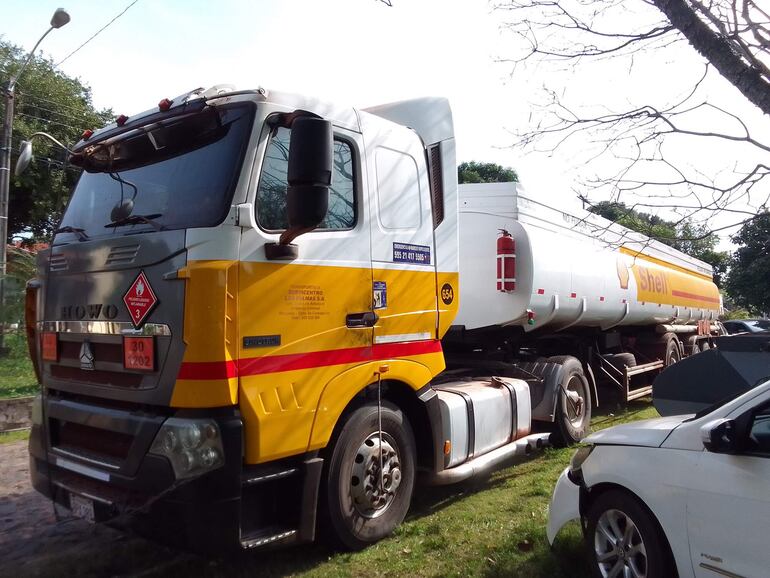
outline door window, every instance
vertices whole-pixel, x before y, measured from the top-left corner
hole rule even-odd
[[[748,444],[749,452],[770,455],[770,404],[766,404],[754,414],[750,430]]]
[[[269,142],[263,165],[257,195],[257,221],[264,230],[279,231],[288,228],[286,205],[287,201],[287,181],[288,161],[291,130],[280,126],[273,134]],[[334,139],[333,162],[334,168],[329,196],[328,214],[316,230],[348,230],[355,226],[357,213],[355,191],[354,157],[351,145],[346,141]]]

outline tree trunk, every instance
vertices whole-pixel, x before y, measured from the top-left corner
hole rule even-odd
[[[687,39],[692,46],[703,56],[732,84],[751,102],[757,106],[766,114],[770,115],[770,83],[761,76],[760,72],[743,61],[740,56],[733,51],[729,41],[701,20],[685,0],[652,0],[656,7],[665,14],[673,26],[677,28]]]

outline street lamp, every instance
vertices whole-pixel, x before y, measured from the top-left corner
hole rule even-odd
[[[15,75],[12,75],[4,89],[5,105],[5,113],[0,142],[0,356],[3,352],[5,324],[5,281],[7,266],[7,246],[8,208],[10,177],[10,159],[14,109],[15,88],[17,81],[33,57],[36,50],[42,41],[53,29],[57,29],[67,24],[70,20],[69,14],[62,8],[58,8],[54,13],[50,22],[50,26],[37,42]]]

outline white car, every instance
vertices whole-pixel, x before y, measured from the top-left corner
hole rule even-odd
[[[743,576],[760,578],[770,576],[770,385],[768,381],[738,396],[693,415],[657,418],[613,427],[593,434],[585,440],[589,445],[577,450],[570,465],[560,476],[551,501],[547,534],[552,545],[559,530],[570,520],[580,519],[591,558],[592,570],[596,576],[642,578]]]

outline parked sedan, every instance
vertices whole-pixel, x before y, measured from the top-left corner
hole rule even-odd
[[[757,333],[766,331],[770,331],[770,319],[742,319],[740,320],[734,320],[724,321],[723,324],[728,333],[728,334],[745,333]]]
[[[763,577],[770,574],[770,386],[768,381],[740,395],[693,415],[658,418],[618,426],[595,433],[585,440],[589,445],[580,448],[558,480],[551,502],[547,534],[551,544],[564,524],[573,519],[581,519],[595,576],[647,578],[677,576],[681,578],[729,576]]]

